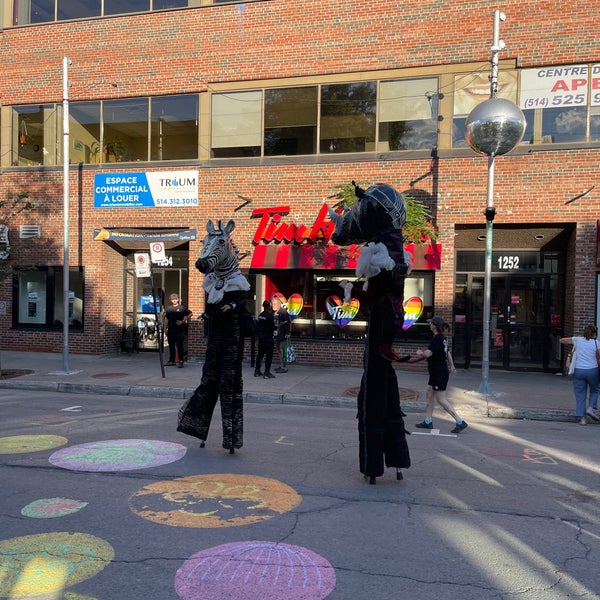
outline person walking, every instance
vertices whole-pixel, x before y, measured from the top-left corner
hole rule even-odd
[[[287,310],[278,296],[274,296],[272,300],[272,304],[274,312],[274,319],[276,327],[275,340],[278,357],[280,366],[274,370],[277,373],[288,373],[286,366],[287,361],[285,355],[288,341],[291,335],[291,319]]]
[[[271,372],[271,368],[274,351],[274,336],[276,329],[271,303],[266,299],[262,304],[263,310],[257,317],[257,326],[258,348],[256,359],[254,376],[266,379],[276,378]],[[263,358],[265,362],[265,367],[264,375],[261,370]]]
[[[169,359],[166,366],[174,366],[178,358],[177,366],[182,369],[184,365],[184,345],[187,328],[187,324],[193,313],[181,303],[178,294],[174,293],[169,296],[171,305],[165,308],[165,318],[167,325],[167,337],[169,348]]]
[[[597,329],[595,325],[589,324],[584,327],[583,336],[564,337],[560,339],[560,344],[572,344],[574,348],[574,354],[572,359],[575,363],[573,374],[573,387],[576,404],[576,415],[579,419],[579,425],[587,425],[586,415],[594,421],[600,421],[600,417],[596,412],[599,392],[598,388],[599,382],[597,351],[600,347],[597,341]],[[589,406],[588,403],[588,393],[589,395]]]
[[[433,337],[427,349],[421,349],[416,352],[417,356],[427,359],[429,376],[426,398],[426,415],[424,421],[416,424],[416,428],[427,429],[433,429],[432,416],[436,402],[449,414],[456,420],[456,426],[450,431],[457,434],[463,431],[468,425],[457,413],[452,404],[448,399],[446,393],[450,373],[456,372],[451,353],[449,353],[447,335],[451,328],[442,317],[434,316],[429,322]]]

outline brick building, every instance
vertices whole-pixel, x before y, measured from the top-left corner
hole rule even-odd
[[[294,338],[299,361],[360,365],[365,325],[361,310],[344,328],[331,319],[328,308],[342,293],[338,282],[352,276],[352,254],[330,246],[323,208],[348,181],[389,183],[429,207],[439,234],[435,244],[414,247],[415,265],[406,294],[423,298],[425,312],[397,343],[410,349],[429,338],[425,316],[440,313],[453,323],[453,346],[457,366],[481,364],[487,158],[475,154],[464,141],[464,121],[473,107],[488,97],[493,10],[486,2],[396,2],[291,2],[287,0],[257,0],[243,3],[202,0],[33,0],[2,3],[0,101],[0,186],[4,199],[28,191],[36,207],[10,220],[2,232],[12,246],[8,260],[23,259],[38,267],[0,283],[0,349],[59,351],[62,346],[64,224],[64,140],[68,140],[69,220],[68,225],[70,349],[76,353],[111,353],[123,347],[132,328],[142,329],[141,348],[155,350],[153,298],[176,291],[198,317],[204,306],[201,276],[194,268],[208,219],[236,219],[235,240],[243,255],[242,266],[253,286],[253,309],[275,292],[294,297]],[[551,371],[560,368],[559,336],[579,333],[585,323],[597,321],[598,286],[597,245],[598,164],[600,141],[600,61],[593,24],[600,18],[600,5],[590,0],[578,2],[505,1],[497,94],[521,106],[528,122],[524,138],[514,152],[496,159],[490,367]],[[148,252],[151,242],[162,242],[166,258],[152,265],[152,277],[135,277],[135,253]],[[202,320],[190,323],[188,355],[200,356],[205,341]],[[68,56],[69,132],[63,133],[63,59]],[[285,231],[305,231],[306,237],[278,239],[277,228],[285,224]],[[20,239],[34,235],[31,250]]]

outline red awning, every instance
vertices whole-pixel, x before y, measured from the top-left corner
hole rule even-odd
[[[256,270],[279,269],[340,270],[354,270],[361,245],[340,246],[329,244],[271,244],[258,244],[254,250],[250,268]],[[428,244],[420,245],[408,244],[404,247],[413,257],[413,270],[440,270],[442,244]]]

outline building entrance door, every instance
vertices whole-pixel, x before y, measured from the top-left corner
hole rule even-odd
[[[128,260],[125,275],[124,312],[123,310],[124,331],[130,331],[135,340],[133,344],[137,350],[159,350],[159,330],[156,317],[169,303],[169,295],[176,292],[187,307],[189,294],[188,267],[174,265],[178,262],[187,265],[187,252],[180,252],[181,257],[174,261],[173,266],[152,266],[152,277],[137,278],[133,263]],[[162,344],[167,345],[165,335]]]
[[[550,324],[550,276],[545,274],[493,274],[491,281],[490,324],[490,368],[502,368],[508,370],[531,370],[548,371],[553,353],[554,338]],[[455,314],[460,313],[460,318],[455,318],[454,338],[455,350],[454,357],[458,365],[468,368],[482,365],[483,337],[484,276],[469,273],[462,293],[462,302],[455,304]]]

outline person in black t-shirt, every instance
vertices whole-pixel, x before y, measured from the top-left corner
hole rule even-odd
[[[277,330],[275,336],[275,340],[280,366],[274,370],[277,373],[287,373],[286,363],[287,363],[284,353],[286,349],[286,343],[289,339],[291,335],[291,319],[287,310],[278,297],[274,296],[272,300],[272,304],[274,311],[274,319]]]
[[[167,337],[169,348],[169,360],[165,366],[171,366],[175,365],[176,355],[176,350],[178,355],[178,367],[183,369],[184,363],[184,343],[186,334],[187,324],[192,315],[192,311],[181,304],[178,294],[172,293],[170,296],[171,305],[165,309],[165,317],[167,325]]]
[[[448,341],[446,336],[451,327],[440,317],[436,316],[429,320],[430,327],[433,337],[427,350],[417,350],[416,355],[427,359],[429,375],[428,387],[426,398],[426,417],[423,422],[416,424],[416,428],[427,429],[433,429],[432,415],[436,402],[449,414],[456,420],[456,427],[450,431],[458,434],[469,425],[456,412],[451,402],[447,399],[446,391],[450,373],[455,373],[456,371],[451,354],[448,349]]]

